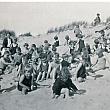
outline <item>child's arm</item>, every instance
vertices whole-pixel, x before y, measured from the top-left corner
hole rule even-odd
[[[92,67],[96,65],[98,62],[98,58],[96,62],[96,63],[92,65]]]
[[[39,61],[39,63],[37,67],[37,70],[39,70],[41,65],[41,61]]]
[[[31,84],[31,90],[33,90],[34,84],[34,77],[35,71],[33,69],[32,73],[32,77]]]
[[[60,66],[60,72],[62,68],[62,67],[61,63]]]
[[[18,68],[17,75],[17,77],[21,75],[20,74],[22,64],[20,64]]]
[[[75,72],[75,76],[74,77],[76,81],[77,78],[77,74],[82,65],[82,63],[79,63],[79,64],[76,69]]]

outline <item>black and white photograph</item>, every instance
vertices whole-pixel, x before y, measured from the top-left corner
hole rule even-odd
[[[110,56],[110,2],[0,2],[0,110],[110,110]]]

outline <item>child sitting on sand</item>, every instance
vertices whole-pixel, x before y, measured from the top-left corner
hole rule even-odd
[[[83,48],[82,54],[82,58],[85,63],[86,68],[87,67],[91,67],[91,63],[90,54],[89,56],[88,52],[86,48]]]
[[[4,72],[8,67],[8,72],[9,74],[12,70],[12,66],[15,64],[11,62],[9,51],[5,51],[3,57],[0,58],[0,74],[4,74]]]
[[[74,79],[75,77],[75,81],[77,78],[78,82],[84,82],[86,78],[87,74],[86,73],[86,69],[85,62],[82,57],[80,57],[80,61],[76,69]]]
[[[48,63],[46,59],[45,55],[44,53],[44,57],[41,58],[37,67],[37,69],[39,72],[38,76],[36,81],[39,82],[37,81],[43,81],[47,73],[48,69]],[[41,79],[42,80],[40,80],[40,79]]]
[[[33,80],[32,71],[33,73],[32,68],[30,65],[26,65],[25,69],[25,73],[23,75],[22,74],[18,83],[18,87],[17,87],[19,91],[23,92],[21,93],[25,95],[30,91],[33,90],[34,83]],[[37,86],[36,84],[35,86]]]
[[[16,48],[16,52],[13,56],[15,65],[19,66],[22,62],[22,56],[21,49],[22,48],[18,47]]]
[[[99,48],[98,48],[96,52],[96,54],[98,57],[96,62],[92,67],[90,70],[92,71],[90,72],[94,72],[105,69],[106,63],[106,59],[103,53],[103,49]]]

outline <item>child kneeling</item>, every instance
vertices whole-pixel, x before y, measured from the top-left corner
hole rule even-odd
[[[79,93],[78,89],[77,88],[72,82],[71,77],[70,79],[70,74],[67,73],[66,75],[66,72],[64,76],[65,69],[63,69],[62,68],[61,73],[57,79],[55,81],[52,88],[53,92],[53,98],[58,98],[61,94],[61,90],[64,88],[68,88],[66,89],[71,90],[75,93]],[[62,75],[63,75],[63,76],[62,77]],[[68,95],[69,95],[69,94],[68,93]]]

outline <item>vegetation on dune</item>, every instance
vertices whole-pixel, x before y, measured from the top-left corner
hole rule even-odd
[[[20,36],[25,36],[29,37],[33,35],[29,32],[24,34],[18,35]]]
[[[47,32],[47,34],[56,33],[58,33],[69,30],[73,30],[76,25],[78,25],[82,26],[83,25],[85,27],[89,24],[85,21],[80,21],[76,22],[76,21],[69,24],[62,26],[57,27],[49,29]]]
[[[4,38],[8,33],[11,37],[15,37],[16,35],[14,31],[12,30],[8,30],[4,29],[0,31],[0,38]]]

